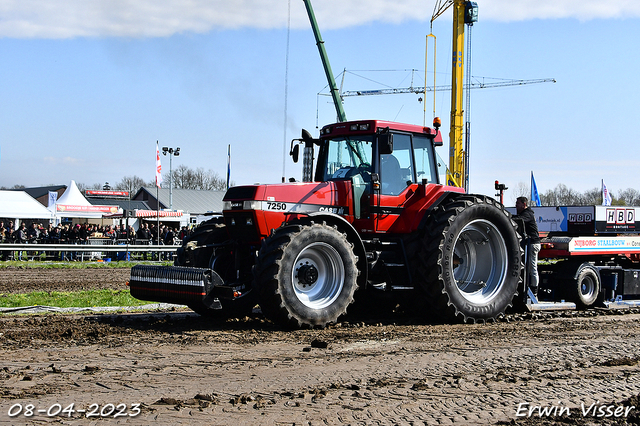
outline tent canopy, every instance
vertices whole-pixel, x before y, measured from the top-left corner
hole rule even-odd
[[[8,191],[0,190],[0,217],[4,218],[21,219],[52,219],[54,214],[24,191]]]
[[[104,206],[92,205],[82,194],[73,180],[72,180],[64,193],[58,199],[56,203],[56,215],[59,217],[86,218],[101,218],[105,214],[112,214],[117,212],[119,208],[112,206]]]

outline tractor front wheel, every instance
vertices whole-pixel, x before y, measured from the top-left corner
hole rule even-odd
[[[352,250],[352,245],[337,228],[322,224],[312,223],[308,225],[291,225],[280,228],[264,241],[254,268],[254,278],[258,292],[259,304],[264,315],[272,321],[288,327],[323,327],[336,321],[353,301],[354,292],[357,288],[358,271],[356,265],[357,260]]]

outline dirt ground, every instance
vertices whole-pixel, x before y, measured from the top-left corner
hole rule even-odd
[[[350,424],[563,425],[640,424],[640,369],[640,313],[636,311],[512,315],[497,323],[470,325],[428,324],[418,318],[401,316],[346,318],[343,322],[323,330],[281,330],[259,316],[224,322],[205,320],[187,310],[177,309],[162,312],[72,315],[0,315],[0,424],[89,424],[326,425]],[[128,270],[13,270],[0,270],[0,293],[39,289],[122,288],[128,276]]]

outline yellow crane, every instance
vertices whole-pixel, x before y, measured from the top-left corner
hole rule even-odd
[[[450,141],[448,184],[466,188],[466,153],[463,139],[464,121],[463,98],[465,53],[464,45],[465,25],[471,25],[477,21],[477,3],[463,0],[437,0],[431,22],[444,13],[449,7],[453,6],[452,66],[451,108],[450,131],[449,135]]]

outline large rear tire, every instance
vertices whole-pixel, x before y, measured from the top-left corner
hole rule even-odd
[[[521,283],[522,257],[519,238],[515,224],[502,205],[488,197],[472,195],[460,195],[450,199],[436,209],[427,222],[423,244],[417,269],[417,280],[426,297],[426,303],[439,320],[470,322],[494,320],[510,307]]]
[[[176,258],[173,265],[178,266],[210,267],[209,262],[213,253],[213,247],[202,247],[223,242],[228,239],[226,228],[222,218],[216,217],[202,223],[183,241],[181,246],[177,249]]]
[[[308,225],[292,225],[282,227],[274,231],[272,235],[263,241],[254,270],[254,277],[258,293],[258,302],[264,315],[274,322],[287,327],[323,327],[330,323],[336,322],[341,315],[345,314],[348,306],[352,303],[357,285],[358,270],[356,266],[357,261],[347,237],[336,228],[323,224],[312,223]]]

